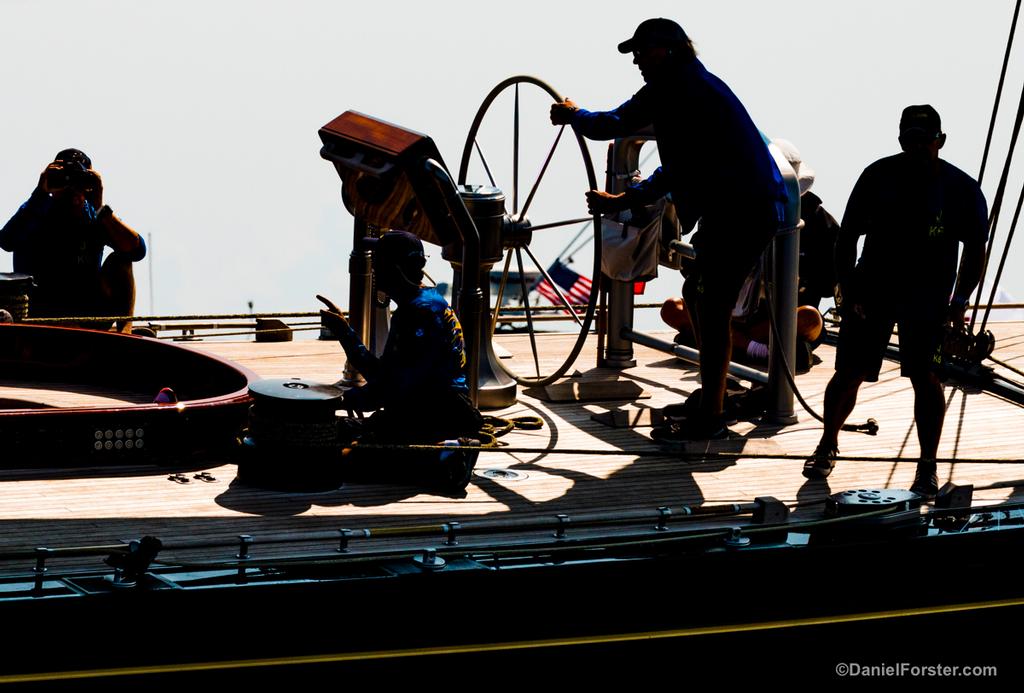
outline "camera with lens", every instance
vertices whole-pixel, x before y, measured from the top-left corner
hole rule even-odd
[[[58,161],[49,166],[46,172],[46,186],[52,190],[58,190],[70,187],[85,192],[93,191],[96,184],[96,175],[79,162],[75,161]]]

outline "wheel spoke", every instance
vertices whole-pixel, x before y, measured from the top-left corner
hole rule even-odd
[[[518,215],[518,190],[519,168],[519,87],[517,82],[515,86],[514,97],[514,110],[513,157],[513,215]]]
[[[525,218],[530,205],[548,167],[562,135],[565,129],[564,125],[559,129],[555,139],[545,159],[537,178],[530,191],[519,217],[521,219]]]
[[[529,256],[541,273],[545,279],[553,289],[559,298],[568,310],[578,325],[582,328],[583,324],[572,305],[565,296],[561,289],[550,276],[545,268],[538,261],[528,246],[523,246]]]
[[[525,273],[520,250],[518,246],[515,249],[522,293],[523,304],[527,320],[528,330],[535,367],[536,378],[540,379],[539,360],[531,311],[530,311],[528,294],[529,290],[526,284]]]
[[[595,240],[592,237],[584,238],[567,252],[561,255],[571,261],[576,253],[580,251],[589,243],[593,243]]]
[[[510,251],[506,256],[504,267],[497,295],[489,333],[490,337],[493,338],[500,313],[503,297],[504,290],[506,286],[512,255]]]
[[[478,154],[490,183],[492,187],[497,187],[497,186],[487,162],[477,141],[474,138],[474,146]]]
[[[530,231],[532,232],[565,226],[590,222],[591,224],[593,221],[593,217],[591,216],[580,218],[570,219],[562,221],[554,222],[531,226]],[[575,237],[572,242],[575,242]]]

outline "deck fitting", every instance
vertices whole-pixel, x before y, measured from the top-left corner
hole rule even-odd
[[[748,546],[751,542],[751,539],[742,535],[742,529],[738,527],[730,528],[729,533],[724,540],[725,545],[730,548],[740,548]]]
[[[881,510],[888,509],[894,512],[906,511],[921,506],[921,499],[917,494],[901,489],[876,489],[860,488],[832,494],[827,500],[825,513],[825,517],[840,517]]]
[[[437,571],[446,567],[446,561],[441,557],[437,555],[436,549],[432,548],[426,548],[422,554],[413,558],[413,561],[420,566],[423,570],[430,571]]]
[[[491,468],[476,470],[474,474],[480,477],[488,479],[494,479],[506,481],[520,481],[528,478],[528,474],[514,470],[509,469]]]
[[[656,530],[661,531],[668,531],[667,522],[672,515],[671,509],[667,506],[662,506],[657,509],[659,514],[659,519],[658,523],[655,527]]]
[[[458,544],[457,537],[457,533],[461,526],[461,524],[457,521],[452,521],[445,525],[447,533],[446,545],[453,546]]]
[[[238,535],[239,545],[239,550],[235,557],[241,560],[246,560],[250,558],[249,551],[253,541],[253,536],[244,534],[242,535]]]
[[[566,530],[571,521],[570,517],[566,514],[557,514],[557,518],[559,525],[556,531],[553,535],[553,537],[559,540],[565,539],[566,535]]]
[[[340,553],[347,553],[349,550],[349,541],[353,533],[351,529],[344,528],[339,530],[339,546],[337,550]]]

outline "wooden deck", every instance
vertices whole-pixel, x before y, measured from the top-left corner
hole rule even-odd
[[[197,467],[183,467],[189,483],[170,481],[168,468],[126,467],[79,470],[0,470],[0,553],[31,548],[110,544],[145,535],[155,535],[169,545],[205,539],[229,541],[242,533],[262,537],[275,533],[418,524],[483,518],[573,515],[597,511],[745,501],[769,495],[789,503],[820,501],[831,493],[852,488],[909,488],[918,448],[912,417],[913,397],[909,381],[900,377],[898,364],[885,362],[879,383],[865,385],[850,421],[879,420],[880,434],[841,433],[842,454],[886,459],[841,462],[827,482],[808,482],[801,474],[801,460],[784,457],[810,454],[820,434],[820,425],[801,410],[798,424],[782,427],[741,423],[731,428],[744,438],[715,444],[719,449],[742,450],[752,456],[721,461],[684,460],[657,447],[649,438],[650,427],[612,428],[593,420],[591,415],[619,408],[658,408],[681,399],[698,385],[695,371],[673,357],[637,346],[637,367],[618,373],[594,368],[594,349],[589,344],[576,366],[584,379],[621,378],[641,385],[646,395],[632,402],[551,403],[520,391],[520,402],[496,415],[537,415],[546,422],[542,431],[514,431],[501,440],[530,452],[484,452],[464,497],[450,498],[406,486],[353,484],[325,493],[282,493],[251,488],[236,482],[234,465],[216,461]],[[940,457],[1021,461],[1020,428],[1024,415],[1018,406],[991,395],[946,385],[947,412]],[[299,341],[286,343],[204,342],[195,347],[226,357],[266,377],[299,377],[327,382],[338,379],[345,361],[339,347],[332,342]],[[1012,481],[1003,488],[976,491],[975,499],[994,502],[1024,492],[1024,469],[1018,464],[964,461],[939,466],[940,481],[985,485]],[[824,388],[832,372],[833,349],[823,345],[816,353],[823,361],[797,380],[805,399],[820,412]],[[1024,365],[1024,323],[996,323],[997,357],[1012,365]],[[231,558],[231,552],[164,551],[161,558]],[[556,354],[567,348],[565,335],[541,335],[541,353]],[[519,479],[485,478],[478,473],[487,469],[512,469],[525,475]],[[514,353],[529,353],[524,336],[501,337],[500,342]],[[23,387],[15,393],[0,382],[0,398],[31,399],[34,394]],[[30,564],[1,563],[0,572],[24,571]],[[192,477],[202,469],[213,475],[214,482]],[[282,473],[287,473],[288,460],[281,460]]]

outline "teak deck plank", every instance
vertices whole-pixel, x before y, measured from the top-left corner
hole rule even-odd
[[[239,534],[266,535],[274,533],[441,522],[456,519],[546,516],[686,504],[748,501],[767,494],[788,502],[821,500],[831,493],[852,488],[910,487],[918,446],[912,420],[913,392],[894,364],[886,362],[878,383],[865,384],[850,421],[875,417],[881,426],[877,436],[843,432],[839,438],[842,454],[877,457],[885,460],[841,462],[827,482],[809,482],[802,477],[799,457],[814,450],[821,426],[798,407],[799,423],[783,427],[742,422],[731,428],[751,440],[748,449],[781,456],[707,461],[683,459],[658,447],[649,438],[650,427],[612,428],[592,420],[591,415],[627,405],[656,408],[679,400],[699,385],[695,371],[677,359],[637,345],[637,367],[619,372],[596,369],[594,343],[590,342],[575,366],[585,378],[621,378],[639,384],[651,399],[628,402],[548,403],[520,391],[520,401],[497,415],[537,414],[547,422],[541,431],[512,431],[502,441],[531,452],[488,452],[481,454],[477,469],[510,468],[528,475],[519,481],[474,477],[463,498],[449,498],[412,487],[352,483],[336,491],[309,494],[276,492],[247,487],[235,481],[235,466],[217,460],[196,469],[181,467],[192,481],[183,485],[168,480],[169,469],[152,467],[0,471],[0,552],[37,547],[106,544],[151,533],[169,543],[207,539],[230,540]],[[1021,460],[1021,408],[994,396],[946,385],[947,415],[939,456],[1012,461]],[[263,377],[298,377],[325,382],[339,379],[345,357],[336,343],[315,341],[269,343],[209,341],[192,345],[242,364]],[[1018,464],[963,462],[939,465],[940,480],[982,485],[1023,478],[1024,470]],[[834,350],[824,345],[816,353],[823,362],[796,379],[805,399],[820,413],[825,386],[832,373]],[[997,358],[1014,366],[1024,365],[1024,323],[996,323]],[[540,335],[542,354],[552,359],[567,350],[567,335]],[[1005,488],[975,491],[977,500],[995,501],[1020,494],[1024,480]],[[525,335],[501,335],[498,340],[513,353],[526,356],[530,351]],[[169,557],[230,558],[230,552],[181,551]],[[201,468],[218,479],[210,484],[191,478]],[[131,393],[89,394],[130,400]],[[1,383],[0,398],[16,396]],[[552,451],[573,449],[592,451],[565,454]],[[40,395],[30,387],[19,398]]]

